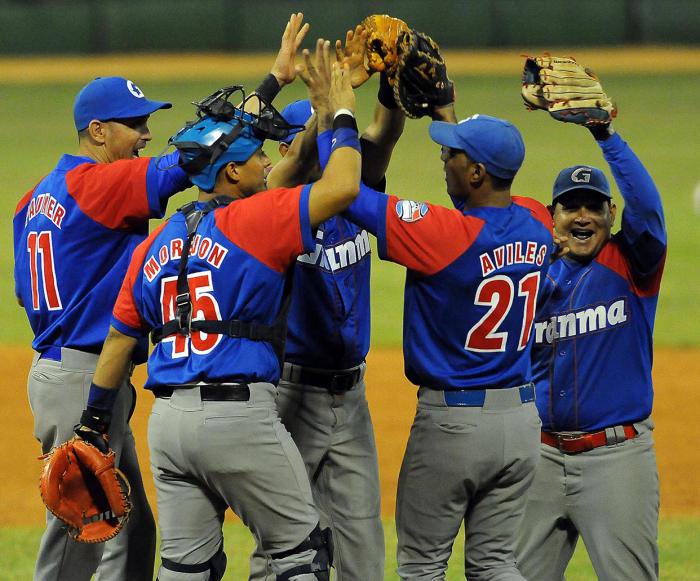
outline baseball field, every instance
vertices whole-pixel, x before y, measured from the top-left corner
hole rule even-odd
[[[600,73],[606,91],[617,100],[620,114],[615,126],[645,163],[662,193],[669,233],[669,253],[656,322],[654,374],[656,396],[653,413],[661,487],[661,578],[667,580],[700,580],[700,398],[697,391],[700,380],[700,309],[696,300],[700,293],[700,158],[697,96],[700,89],[700,49],[566,50]],[[240,83],[253,88],[272,62],[272,56],[159,55],[146,57],[0,60],[0,125],[3,129],[0,229],[2,278],[0,284],[0,360],[5,378],[0,404],[6,427],[1,430],[0,505],[0,579],[30,579],[44,515],[36,484],[41,466],[26,394],[26,375],[31,359],[31,334],[23,311],[13,297],[11,219],[17,199],[51,168],[61,153],[74,151],[77,143],[71,116],[72,99],[81,85],[98,75],[120,74],[137,82],[150,98],[172,100],[174,109],[155,115],[150,125],[155,138],[146,152],[156,156],[173,132],[193,115],[192,102],[227,84]],[[446,61],[457,86],[457,110],[460,117],[477,112],[508,118],[522,130],[527,150],[525,163],[514,184],[514,192],[547,201],[553,180],[560,168],[582,162],[606,168],[597,147],[584,129],[553,122],[544,112],[528,113],[519,102],[520,51],[489,53],[446,53]],[[375,259],[373,266],[373,334],[367,374],[368,393],[379,449],[387,548],[387,579],[395,579],[393,515],[397,476],[415,406],[415,389],[404,379],[401,340],[403,269]],[[428,120],[409,121],[388,173],[388,191],[408,199],[446,202],[439,150],[427,137]],[[225,525],[230,563],[226,579],[245,579],[252,538],[233,518]],[[152,396],[142,392],[132,423],[153,507],[156,503],[149,471],[145,432]],[[567,573],[568,581],[596,579],[581,546]],[[376,89],[372,80],[357,92],[360,125],[369,121]],[[448,579],[464,578],[461,539],[454,549]],[[303,86],[296,82],[278,98],[279,106],[304,95]],[[192,189],[172,199],[168,214],[194,195]],[[138,388],[144,381],[143,369],[137,371],[134,383]],[[265,151],[276,159],[273,143]]]

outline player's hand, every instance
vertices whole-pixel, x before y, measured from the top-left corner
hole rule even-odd
[[[319,38],[316,43],[316,47],[315,54],[313,58],[308,50],[304,48],[303,55],[303,65],[297,65],[297,72],[308,88],[309,95],[309,99],[314,110],[318,112],[329,110],[329,105],[328,98],[330,89],[331,77],[330,46],[330,42]]]
[[[108,439],[106,435],[81,424],[79,424],[74,427],[74,432],[76,436],[94,446],[104,454],[108,453],[109,449]]]
[[[270,72],[274,75],[281,87],[294,81],[296,77],[295,59],[297,51],[308,31],[310,25],[306,23],[302,25],[303,19],[303,13],[299,12],[291,15],[283,33],[280,48],[275,61]]]
[[[335,47],[337,61],[341,62],[345,59],[349,65],[352,87],[357,88],[366,82],[371,77],[365,68],[366,50],[366,44],[367,32],[360,24],[353,30],[346,31],[345,45],[344,48],[340,40],[336,40]]]
[[[351,82],[351,75],[349,65],[347,61],[343,61],[342,63],[338,62],[332,63],[331,84],[329,98],[331,109],[334,112],[344,108],[348,109],[354,113],[355,109],[355,96]]]
[[[570,252],[570,249],[567,244],[569,239],[568,236],[563,235],[554,230],[553,233],[553,238],[555,246],[554,250],[550,256],[550,262],[553,262],[561,258]]]

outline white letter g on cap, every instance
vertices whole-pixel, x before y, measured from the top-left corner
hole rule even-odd
[[[572,172],[571,177],[571,181],[578,183],[589,183],[591,178],[591,169],[583,167],[584,168],[579,168]]]
[[[127,87],[131,94],[136,97],[139,98],[144,98],[144,94],[143,93],[138,86],[136,86],[131,80],[127,81]]]

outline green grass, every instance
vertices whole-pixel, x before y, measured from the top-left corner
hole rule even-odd
[[[660,523],[659,544],[660,548],[661,578],[665,581],[689,581],[700,580],[697,557],[700,546],[700,519],[684,518],[662,518]],[[0,528],[0,546],[5,547],[0,554],[0,577],[6,581],[18,581],[31,578],[36,551],[42,530],[38,528]],[[251,535],[241,523],[227,523],[224,530],[226,551],[229,562],[225,579],[239,581],[248,577],[248,558],[254,545]],[[594,581],[596,577],[591,566],[582,543],[580,543],[566,573],[567,581]],[[384,576],[387,581],[397,579],[395,558],[396,536],[393,521],[386,520],[385,525],[387,559]],[[463,536],[461,533],[455,544],[447,575],[447,581],[464,580],[463,545]]]
[[[618,100],[621,114],[615,125],[646,164],[663,195],[669,232],[670,248],[657,319],[656,342],[660,345],[699,345],[697,297],[700,293],[697,252],[700,245],[700,218],[693,208],[692,193],[700,179],[700,150],[697,146],[700,124],[696,109],[700,74],[675,75],[609,75],[604,79],[606,90]],[[0,254],[0,267],[4,276],[0,285],[0,342],[26,344],[32,338],[22,309],[17,307],[13,298],[11,217],[18,198],[53,167],[61,152],[75,152],[76,140],[73,129],[71,107],[78,85],[0,86],[0,126],[7,137],[3,151],[2,191],[0,197],[0,240],[5,251]],[[526,112],[519,99],[519,79],[499,77],[457,77],[458,116],[480,112],[508,118],[520,127],[527,145],[526,161],[514,184],[514,191],[547,201],[553,180],[560,169],[578,162],[605,167],[601,154],[588,132],[578,127],[554,122],[544,112]],[[407,198],[447,203],[438,148],[427,137],[428,120],[408,121],[404,135],[397,148],[388,175],[388,191]],[[254,86],[256,79],[239,79],[234,77],[215,82],[194,82],[164,83],[140,81],[151,98],[169,98],[176,108],[155,115],[151,123],[155,139],[146,152],[157,155],[169,136],[194,114],[189,102],[203,96],[219,86],[234,81]],[[373,345],[401,345],[403,268],[375,260],[373,283]],[[375,98],[374,82],[358,90],[358,108],[361,125],[369,121]],[[304,95],[303,85],[296,83],[277,99],[280,105]],[[194,194],[192,190],[171,200],[169,213]],[[268,144],[268,153],[274,154],[274,144]]]

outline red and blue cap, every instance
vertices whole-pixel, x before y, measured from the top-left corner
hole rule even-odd
[[[481,114],[476,114],[456,124],[439,121],[433,121],[429,128],[431,139],[440,145],[464,151],[472,161],[483,164],[489,174],[505,179],[513,179],[523,162],[525,154],[525,146],[519,130],[512,124],[505,120]]]
[[[576,190],[594,191],[607,199],[612,199],[609,183],[603,171],[597,168],[585,165],[575,165],[562,170],[557,177],[554,183],[552,199],[554,203],[561,196],[566,193]]]
[[[81,131],[88,127],[89,123],[94,119],[102,121],[147,116],[160,109],[172,108],[172,104],[168,102],[154,101],[147,99],[139,87],[129,80],[121,77],[98,77],[83,87],[76,97],[73,110],[76,129]]]

